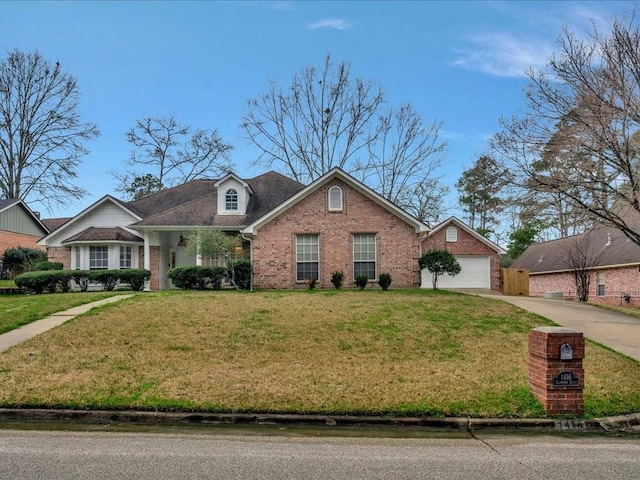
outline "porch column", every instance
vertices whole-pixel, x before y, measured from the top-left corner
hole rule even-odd
[[[200,239],[197,233],[198,232],[195,233],[197,245],[196,256],[196,266],[202,266],[202,257],[200,251],[201,251],[200,246]]]
[[[149,232],[145,230],[144,233],[144,269],[151,271],[151,262],[150,243]],[[146,280],[144,287],[144,291],[150,291],[150,280]]]

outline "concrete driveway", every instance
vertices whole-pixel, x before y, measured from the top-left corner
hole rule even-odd
[[[506,296],[493,292],[479,292],[465,291],[464,293],[482,296],[504,301],[549,319],[560,325],[583,333],[585,337],[600,343],[626,355],[640,361],[640,318],[631,316],[576,302],[536,297],[520,297]]]

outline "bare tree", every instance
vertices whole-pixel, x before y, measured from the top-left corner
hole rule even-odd
[[[596,245],[590,241],[590,235],[587,233],[573,237],[563,244],[565,262],[574,277],[577,295],[579,301],[588,301],[591,282],[594,272],[594,267],[598,265],[599,260],[602,254],[602,245]]]
[[[502,120],[502,131],[493,137],[492,145],[517,177],[516,182],[544,195],[554,195],[565,203],[571,212],[582,212],[589,223],[609,225],[622,231],[634,242],[640,244],[640,231],[634,227],[632,219],[640,213],[640,175],[638,150],[634,138],[640,128],[640,30],[633,15],[625,19],[612,21],[609,32],[602,33],[595,29],[585,41],[567,29],[558,40],[559,52],[551,58],[547,72],[529,72],[530,81],[526,93],[527,106],[524,116]]]
[[[241,126],[248,140],[259,148],[261,153],[256,163],[269,168],[275,168],[303,183],[311,182],[336,167],[343,169],[383,195],[387,199],[414,213],[421,214],[425,211],[425,204],[432,199],[425,191],[425,186],[435,186],[441,193],[436,172],[447,144],[439,136],[441,125],[436,122],[426,126],[411,105],[405,104],[397,110],[383,110],[385,99],[381,88],[374,82],[352,77],[350,65],[344,61],[335,66],[327,55],[320,68],[311,66],[295,74],[291,86],[285,90],[274,81],[270,82],[268,91],[259,98],[248,100],[248,112],[243,118]],[[435,205],[443,206],[439,200]]]
[[[423,221],[436,221],[445,209],[441,199],[447,192],[446,187],[440,185],[440,178],[437,172],[441,165],[442,155],[446,148],[446,142],[440,139],[441,124],[435,122],[426,126],[411,104],[404,104],[397,110],[390,109],[385,115],[380,116],[377,124],[376,141],[368,144],[368,155],[365,160],[356,162],[355,175],[365,183],[375,188],[378,193]]]
[[[16,198],[40,203],[50,209],[56,205],[66,205],[84,196],[87,192],[73,183],[81,160],[88,152],[84,145],[85,141],[95,138],[100,134],[96,124],[82,122],[79,111],[79,91],[76,79],[63,71],[59,62],[53,63],[46,60],[36,51],[28,54],[15,49],[0,64],[0,192],[4,198]]]
[[[174,117],[148,117],[137,121],[135,126],[127,134],[127,139],[133,147],[129,161],[129,169],[125,172],[112,172],[112,175],[122,184],[117,190],[130,194],[137,191],[141,179],[145,184],[143,189],[147,192],[184,183],[197,178],[214,177],[232,170],[232,165],[228,158],[232,146],[223,142],[216,130],[197,130],[189,137],[191,129],[188,125],[179,123]],[[139,168],[150,167],[151,171],[139,172]]]

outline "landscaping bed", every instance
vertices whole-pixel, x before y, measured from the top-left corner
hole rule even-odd
[[[99,409],[127,409],[324,414],[413,415],[489,417],[544,417],[544,411],[527,387],[527,339],[530,328],[551,323],[501,301],[453,293],[427,290],[321,290],[317,291],[272,291],[251,293],[231,291],[149,293],[88,313],[0,355],[0,406]],[[585,409],[588,417],[640,412],[640,363],[587,341],[585,368]]]

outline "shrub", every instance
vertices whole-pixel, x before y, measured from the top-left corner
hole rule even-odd
[[[37,294],[42,294],[45,290],[49,293],[55,293],[59,287],[64,292],[70,291],[70,281],[72,277],[72,272],[61,270],[54,270],[52,271],[38,271],[26,272],[16,277],[14,281],[19,288],[23,288],[31,291]]]
[[[308,278],[306,282],[307,285],[309,290],[314,290],[316,286],[317,282],[318,281],[314,278]]]
[[[392,279],[391,275],[387,273],[381,273],[379,276],[378,283],[382,289],[386,291],[389,287],[391,283]]]
[[[143,288],[146,281],[150,279],[151,275],[151,271],[144,269],[131,269],[127,270],[120,270],[120,275],[119,279],[121,282],[129,284],[133,291],[141,291]]]
[[[76,284],[80,287],[80,292],[87,292],[89,284],[91,280],[91,272],[86,270],[73,270],[72,273],[72,278]]]
[[[41,294],[45,289],[49,281],[47,274],[40,272],[26,272],[15,277],[14,281],[17,287],[26,289],[31,291],[36,294]]]
[[[251,290],[251,283],[252,265],[250,261],[246,260],[240,260],[232,263],[229,269],[229,275],[234,281],[237,288],[244,290]]]
[[[33,270],[36,271],[41,271],[62,270],[63,268],[63,262],[58,262],[42,261],[37,263],[36,263]]]
[[[95,270],[90,272],[90,278],[96,282],[102,284],[105,291],[112,291],[118,283],[120,276],[120,270]]]
[[[182,289],[191,289],[202,290],[209,287],[217,290],[221,288],[222,281],[228,270],[224,267],[188,266],[190,267],[179,267],[169,270],[168,276],[176,287]]]
[[[11,272],[11,275],[14,277],[24,272],[32,271],[35,264],[39,262],[47,261],[47,257],[44,251],[36,249],[24,247],[15,247],[6,250],[3,255],[2,259],[3,263],[3,269]]]
[[[332,273],[331,282],[334,286],[336,289],[340,289],[342,286],[344,279],[344,273],[341,271],[336,271]]]
[[[368,281],[369,280],[367,275],[360,275],[355,278],[355,283],[360,289],[364,289],[367,285]]]

